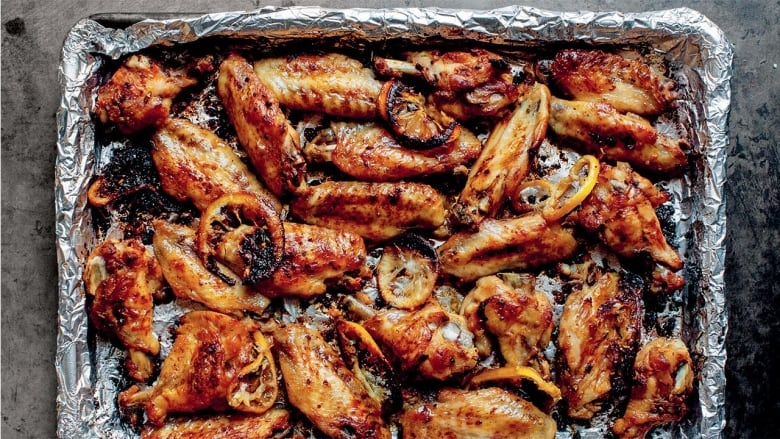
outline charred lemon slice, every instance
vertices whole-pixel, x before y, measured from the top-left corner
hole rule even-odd
[[[205,266],[230,285],[234,283],[233,278],[225,274],[221,269],[226,267],[241,279],[244,284],[254,284],[271,275],[281,262],[284,249],[284,232],[281,219],[270,203],[253,193],[234,193],[220,197],[211,203],[202,214],[197,235],[197,245],[198,253]]]
[[[396,308],[411,310],[418,307],[425,303],[431,295],[438,277],[438,257],[436,251],[426,239],[413,233],[408,233],[397,238],[385,246],[377,266],[376,276],[378,289],[383,299],[390,305]]]
[[[472,377],[469,383],[469,387],[474,388],[482,386],[486,384],[508,384],[518,389],[525,388],[524,383],[532,383],[536,391],[544,395],[542,404],[543,408],[548,411],[562,398],[560,389],[554,384],[545,380],[535,369],[525,366],[507,366],[498,368],[485,370]]]
[[[571,168],[567,177],[562,180],[556,187],[550,201],[545,207],[542,212],[542,216],[548,221],[555,221],[567,215],[586,199],[594,188],[598,178],[600,167],[598,159],[591,155],[585,155],[578,160]],[[587,173],[582,176],[582,170],[587,167]]]
[[[260,414],[271,408],[277,398],[278,392],[278,384],[275,364],[268,344],[264,335],[259,331],[255,331],[253,335],[256,359],[240,370],[235,381],[228,389],[228,404],[232,407],[241,411]]]
[[[429,149],[439,146],[457,138],[460,133],[460,127],[455,120],[439,110],[432,104],[427,103],[425,97],[412,88],[393,79],[384,84],[378,99],[378,107],[381,117],[386,121],[400,143],[409,148],[416,149]]]

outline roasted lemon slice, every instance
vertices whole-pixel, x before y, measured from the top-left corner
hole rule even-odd
[[[239,371],[236,379],[228,389],[228,404],[238,410],[253,413],[263,413],[272,407],[277,398],[278,392],[278,383],[275,363],[265,337],[259,330],[253,333],[255,345],[256,359]]]
[[[556,186],[552,197],[545,207],[542,212],[543,217],[548,221],[555,221],[567,215],[586,199],[594,188],[597,181],[600,169],[600,165],[598,159],[591,155],[584,155],[572,167],[568,175]],[[587,167],[587,173],[582,176],[582,170]]]
[[[408,233],[397,238],[385,246],[377,266],[376,278],[379,291],[383,299],[392,307],[410,310],[418,307],[425,303],[431,295],[436,283],[438,275],[438,257],[436,251],[426,239],[413,233]]]
[[[553,383],[545,380],[535,369],[525,366],[506,366],[498,368],[485,370],[472,377],[468,385],[472,388],[480,387],[486,384],[509,384],[519,389],[523,387],[524,382],[529,382],[533,384],[537,391],[545,395],[545,400],[542,405],[544,409],[549,411],[562,397],[560,389]]]

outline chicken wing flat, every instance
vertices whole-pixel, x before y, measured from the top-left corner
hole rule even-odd
[[[438,248],[438,252],[442,271],[465,280],[470,281],[505,270],[527,270],[563,260],[572,256],[577,248],[577,243],[571,231],[557,223],[549,223],[539,214],[528,214],[520,217],[507,219],[484,219],[476,232],[460,232],[453,235]]]
[[[258,194],[269,201],[277,212],[281,212],[281,205],[274,195],[263,186],[234,152],[230,146],[210,131],[183,119],[168,119],[165,123],[153,136],[152,158],[159,173],[163,190],[180,202],[190,201],[201,211],[205,210],[213,201],[226,194],[241,192],[249,192]]]
[[[271,277],[258,283],[255,287],[269,297],[286,296],[311,297],[324,293],[327,289],[329,281],[342,278],[346,272],[360,269],[366,257],[366,247],[361,237],[352,233],[339,231],[323,227],[286,222],[283,224],[285,236],[284,254],[280,266],[272,273]]]
[[[417,372],[422,377],[443,380],[468,371],[476,366],[478,355],[473,343],[473,335],[466,327],[466,322],[461,316],[447,312],[435,301],[429,303],[419,310],[411,312],[397,309],[384,309],[363,323],[364,327],[379,343],[388,348],[399,361],[403,372]]]
[[[286,410],[280,409],[272,409],[260,415],[241,414],[219,415],[214,415],[207,417],[170,420],[161,427],[157,428],[147,428],[142,432],[141,439],[200,439],[204,438],[215,439],[265,439],[286,437],[285,433],[291,429],[290,413]]]
[[[445,219],[444,197],[429,185],[415,183],[403,183],[338,182],[330,181],[309,188],[293,200],[290,206],[292,213],[307,223],[350,232],[372,241],[383,241],[399,235],[408,229],[416,228],[425,229],[434,229],[442,225]]]
[[[532,367],[549,380],[550,372],[549,363],[543,354],[550,342],[553,326],[553,318],[552,307],[547,297],[534,289],[533,277],[516,275],[509,278],[514,282],[508,283],[496,276],[487,276],[478,280],[474,288],[465,298],[460,312],[467,319],[468,328],[476,334],[486,331],[495,336],[498,342],[501,354],[507,365]]]
[[[332,162],[340,171],[362,181],[381,182],[402,180],[411,177],[432,175],[447,172],[467,164],[478,156],[482,147],[477,137],[464,127],[460,127],[460,134],[455,140],[430,149],[418,150],[404,147],[381,125],[374,123],[361,123],[336,122],[332,124],[333,143],[320,143],[316,139],[305,146],[304,153],[310,161],[323,161]]]
[[[642,316],[641,293],[640,289],[621,278],[617,273],[610,272],[600,276],[593,285],[584,284],[581,289],[571,292],[565,302],[559,326],[558,344],[561,363],[559,379],[563,396],[568,403],[568,415],[576,419],[589,419],[601,409],[601,402],[610,395],[614,379],[624,379],[625,364],[631,360],[638,347]]]
[[[524,95],[513,112],[496,124],[478,158],[469,173],[468,179],[453,210],[454,219],[461,224],[469,226],[477,226],[484,216],[494,216],[510,194],[516,189],[528,174],[530,154],[541,142],[545,137],[549,118],[550,93],[546,86],[537,84]]]
[[[301,324],[293,324],[275,331],[274,336],[276,352],[290,403],[302,412],[317,428],[330,437],[346,439],[373,438],[390,438],[390,432],[381,417],[381,407],[368,393],[356,376],[349,370],[336,350],[326,342],[320,333]]]
[[[675,250],[667,243],[654,209],[668,200],[669,195],[654,187],[650,181],[634,172],[627,163],[619,162],[615,167],[602,163],[596,185],[590,195],[582,204],[576,218],[579,225],[589,232],[596,232],[601,240],[611,249],[623,257],[633,258],[642,253],[647,253],[656,261],[674,270],[680,270],[684,264]]]
[[[678,339],[658,338],[645,345],[638,353],[633,368],[633,385],[629,402],[624,416],[615,422],[614,431],[622,438],[642,439],[653,426],[681,420],[687,411],[687,400],[692,392],[694,375],[692,359],[684,342]]]
[[[677,96],[673,91],[674,83],[658,74],[642,61],[627,59],[619,55],[607,53],[599,50],[566,49],[557,53],[550,67],[552,76],[557,86],[565,93],[577,100],[606,103],[612,106],[620,112],[628,112],[640,115],[657,115],[669,109]]]
[[[153,239],[153,246],[165,278],[177,297],[201,303],[211,309],[229,314],[241,315],[245,310],[260,314],[269,305],[269,299],[255,291],[241,284],[237,277],[232,286],[213,273],[203,264],[196,251],[196,231],[190,228],[161,221],[154,221],[155,233]]]
[[[612,105],[595,102],[562,100],[553,97],[552,101],[549,121],[550,127],[557,136],[572,142],[574,146],[600,157],[613,161],[627,161],[635,167],[656,173],[669,174],[678,173],[687,162],[687,157],[682,148],[686,143],[682,140],[676,140],[659,133],[645,118],[632,114],[620,114]]]
[[[481,438],[504,439],[514,438],[543,439],[553,439],[557,429],[556,423],[552,417],[544,413],[529,402],[505,390],[495,387],[474,390],[444,389],[439,392],[436,401],[422,403],[411,407],[404,411],[400,420],[404,438],[413,439],[442,438]]]
[[[192,311],[181,317],[171,351],[162,366],[159,378],[153,387],[142,390],[135,386],[120,394],[119,401],[122,408],[143,405],[150,422],[156,426],[161,426],[169,413],[191,413],[209,409],[223,411],[231,408],[250,413],[262,413],[268,410],[276,397],[276,372],[269,375],[265,372],[275,368],[267,343],[255,325],[248,320],[239,320],[223,314],[211,311]],[[272,394],[269,402],[267,392]]]
[[[274,194],[280,196],[286,193],[294,193],[305,186],[306,163],[301,152],[299,135],[286,118],[278,104],[274,93],[267,88],[254,71],[247,60],[235,54],[231,54],[220,65],[217,86],[217,92],[237,133],[239,141],[262,179]]]
[[[90,321],[100,333],[115,339],[130,351],[126,364],[131,377],[138,381],[146,381],[151,375],[154,369],[147,355],[156,356],[160,350],[160,344],[153,331],[153,296],[163,285],[162,271],[156,259],[150,254],[139,240],[131,239],[122,241],[110,239],[105,241],[91,252],[88,258],[83,277],[87,292],[93,298],[89,310]]]
[[[144,55],[132,55],[125,62],[98,91],[96,102],[96,113],[102,124],[115,123],[122,134],[130,134],[162,124],[169,115],[173,99],[185,88],[196,84],[197,80],[188,76],[185,72],[178,70],[165,70],[160,63]]]

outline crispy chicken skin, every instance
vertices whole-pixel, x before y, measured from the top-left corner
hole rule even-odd
[[[577,243],[571,231],[557,223],[549,223],[539,214],[528,214],[520,217],[507,219],[484,219],[476,232],[460,232],[453,235],[438,248],[441,268],[444,272],[469,281],[505,270],[525,270],[542,266],[571,257],[577,249]]]
[[[282,437],[291,427],[290,414],[287,410],[279,409],[272,409],[260,415],[246,414],[213,415],[208,417],[170,420],[161,427],[157,428],[147,428],[142,432],[141,439],[200,439],[204,438],[215,439],[264,439]]]
[[[275,94],[267,88],[254,71],[251,64],[239,55],[231,54],[220,65],[217,83],[217,92],[237,133],[239,142],[247,153],[255,169],[272,192],[278,196],[288,193],[294,193],[305,187],[306,163],[302,155],[299,135],[286,118],[276,99]]]
[[[310,161],[324,161],[331,162],[341,171],[359,180],[377,182],[395,181],[418,176],[423,176],[447,172],[459,166],[467,164],[478,156],[482,147],[480,141],[464,127],[460,127],[460,134],[455,140],[430,149],[418,150],[404,147],[381,125],[374,123],[362,123],[336,122],[332,124],[333,143],[325,144],[314,141],[305,146],[304,153]]]
[[[162,124],[169,115],[173,99],[185,88],[196,84],[197,80],[190,77],[182,71],[174,70],[166,70],[156,61],[144,55],[132,55],[125,62],[98,91],[96,102],[96,113],[102,124],[115,123],[122,134],[130,134]]]
[[[131,377],[138,381],[144,381],[151,377],[153,367],[147,355],[156,356],[160,350],[160,344],[153,331],[153,295],[163,287],[163,278],[160,266],[139,240],[131,239],[122,241],[109,239],[94,249],[88,257],[83,276],[87,292],[92,298],[89,313],[90,320],[99,332],[116,340],[130,351],[126,364]]]
[[[550,67],[551,74],[556,84],[563,92],[577,100],[606,103],[611,105],[620,112],[628,112],[640,115],[656,115],[668,110],[677,96],[673,91],[674,83],[656,73],[646,64],[638,60],[631,60],[618,55],[595,50],[566,49],[557,53]]]
[[[444,197],[429,185],[415,183],[403,183],[342,182],[330,181],[309,188],[293,200],[291,204],[292,213],[307,223],[345,231],[359,235],[370,241],[383,241],[399,235],[408,229],[416,228],[427,229],[434,229],[442,225],[445,219]]]
[[[169,119],[152,137],[152,158],[159,173],[163,190],[178,201],[190,201],[201,211],[205,210],[213,201],[226,194],[240,192],[249,192],[258,194],[271,202],[277,212],[281,212],[281,203],[257,179],[235,153],[230,146],[210,131],[183,119]]]
[[[363,323],[366,330],[381,344],[390,350],[394,357],[398,359],[402,372],[418,374],[424,378],[443,380],[468,371],[476,366],[478,355],[473,343],[473,334],[466,329],[466,322],[461,316],[447,312],[434,300],[419,310],[411,312],[397,309],[384,309]]]
[[[253,365],[259,357],[265,354],[263,347],[267,348],[267,343],[258,343],[256,337],[264,337],[250,320],[239,320],[217,312],[209,311],[192,311],[181,317],[171,352],[164,362],[158,379],[154,386],[140,391],[136,385],[119,395],[120,406],[127,408],[142,404],[152,425],[161,426],[169,413],[191,413],[209,409],[223,411],[232,408],[253,413],[262,412],[251,405],[234,403],[233,394],[244,391],[242,385],[248,374],[247,367]]]
[[[526,92],[520,100],[516,109],[502,120],[496,124],[478,158],[469,173],[468,179],[453,210],[454,218],[458,223],[469,226],[477,226],[484,216],[494,216],[510,194],[518,187],[528,174],[530,154],[541,142],[545,137],[549,118],[550,93],[546,86],[537,84]]]
[[[154,249],[165,277],[176,297],[201,303],[211,309],[229,314],[239,315],[246,311],[261,313],[270,302],[267,298],[237,281],[234,285],[230,285],[207,269],[195,250],[196,232],[191,228],[162,221],[154,221],[155,232],[153,242]]]
[[[622,438],[642,439],[653,426],[681,420],[687,411],[687,400],[693,389],[694,372],[692,359],[684,342],[679,339],[657,338],[646,344],[638,353],[633,368],[633,385],[629,402],[624,416],[615,422],[614,431]]]
[[[311,54],[263,59],[255,62],[254,69],[260,79],[282,105],[287,108],[308,111],[316,111],[335,116],[357,119],[371,119],[377,116],[377,99],[383,84],[375,78],[372,70],[363,66],[359,61],[337,53]]]
[[[568,101],[552,97],[549,125],[555,134],[584,151],[612,161],[627,161],[637,168],[661,174],[673,174],[680,171],[687,162],[687,157],[682,148],[686,143],[682,140],[675,140],[660,133],[645,119],[634,114],[621,114],[609,104],[583,101]]]
[[[627,163],[620,162],[614,166],[602,163],[596,185],[591,193],[582,204],[576,216],[577,223],[589,232],[596,232],[601,240],[611,249],[623,257],[633,258],[642,253],[647,253],[656,261],[674,270],[680,270],[684,264],[675,250],[667,243],[654,209],[668,200],[669,195],[654,187],[650,181],[634,172]]]
[[[361,237],[352,233],[335,230],[323,227],[285,222],[284,226],[285,238],[284,254],[280,265],[269,278],[258,283],[255,287],[264,294],[270,297],[284,296],[311,297],[325,292],[329,282],[339,279],[347,272],[360,269],[366,257],[366,247]]]
[[[370,397],[360,380],[349,370],[336,350],[326,342],[320,333],[301,324],[293,324],[275,331],[274,336],[276,352],[290,403],[298,409],[321,431],[332,438],[391,438],[390,433],[381,416],[381,408],[377,402]]]
[[[478,280],[474,288],[464,300],[461,312],[468,322],[468,328],[478,337],[486,331],[496,337],[502,355],[507,365],[532,367],[549,380],[550,372],[549,364],[543,353],[549,344],[554,324],[551,304],[544,294],[534,289],[533,277],[526,277],[510,284],[497,276],[487,276]]]
[[[479,438],[504,439],[521,437],[531,439],[554,439],[557,428],[555,421],[532,404],[516,395],[500,388],[491,387],[471,391],[447,388],[440,391],[435,402],[426,402],[410,407],[403,412],[400,419],[404,438],[409,439],[446,438],[475,439]]]
[[[576,419],[590,419],[601,409],[601,400],[610,394],[614,379],[624,379],[625,364],[631,361],[638,347],[642,316],[641,295],[640,289],[621,278],[617,273],[610,272],[600,276],[593,285],[583,284],[581,288],[570,293],[565,303],[559,326],[558,344],[561,368],[559,378],[562,393],[568,404],[568,415]]]

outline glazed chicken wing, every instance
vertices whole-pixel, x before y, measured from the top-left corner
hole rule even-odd
[[[610,248],[623,257],[632,258],[642,253],[647,253],[656,261],[674,270],[679,270],[683,265],[682,260],[675,250],[667,243],[654,209],[668,200],[668,195],[654,187],[651,182],[634,172],[628,164],[620,162],[615,166],[602,164],[596,185],[590,195],[582,204],[576,218],[579,225],[590,232],[596,232],[601,240]]]
[[[491,133],[475,164],[471,168],[466,184],[453,210],[454,219],[462,225],[477,226],[484,216],[494,216],[510,194],[516,189],[528,174],[530,153],[544,140],[548,123],[550,94],[546,86],[537,83],[522,97],[516,109],[497,124]]]
[[[447,313],[437,302],[430,302],[420,310],[411,312],[397,309],[386,309],[379,312],[364,322],[364,327],[379,343],[388,348],[399,361],[402,370],[408,373],[414,371],[423,377],[444,380],[472,369],[476,366],[478,355],[473,343],[473,334],[466,329],[466,323],[460,315]]]
[[[529,402],[505,390],[495,387],[475,390],[447,389],[440,391],[435,401],[421,403],[409,408],[402,413],[400,421],[403,431],[403,437],[409,439],[448,438],[481,438],[504,439],[516,438],[539,439],[551,439],[555,437],[557,427],[553,418],[544,413]]]
[[[240,144],[247,153],[254,167],[273,193],[279,196],[289,192],[293,194],[305,186],[306,163],[302,155],[299,135],[286,118],[276,100],[274,93],[267,88],[254,71],[248,61],[237,55],[231,54],[220,65],[217,87],[217,92],[237,133]]]
[[[102,123],[114,123],[123,134],[131,134],[147,128],[161,125],[169,115],[172,101],[184,88],[194,85],[198,82],[180,70],[166,70],[156,61],[144,55],[132,55],[98,91],[96,103],[96,114]]]
[[[595,50],[565,49],[556,54],[550,68],[553,79],[560,89],[575,99],[581,101],[600,102],[609,104],[619,111],[645,115],[656,115],[668,110],[677,96],[673,91],[674,83],[656,73],[646,64],[638,60],[631,60],[618,55]]]
[[[274,271],[269,279],[259,282],[255,287],[269,297],[283,296],[296,296],[306,298],[325,293],[329,281],[339,280],[346,272],[360,269],[366,257],[366,247],[360,236],[323,227],[285,222],[284,227],[285,239],[284,254],[280,266]]]
[[[375,79],[373,72],[358,61],[341,54],[331,53],[318,55],[298,55],[286,57],[264,59],[255,62],[254,69],[260,79],[283,107],[300,110],[322,112],[330,115],[358,119],[373,119],[377,114],[377,99],[383,83]]]
[[[381,416],[381,406],[368,393],[356,376],[347,367],[335,349],[329,345],[318,331],[310,329],[301,324],[294,324],[277,330],[274,334],[275,346],[288,397],[291,404],[300,410],[317,428],[330,437],[346,439],[390,438],[390,433]]]
[[[455,140],[430,149],[417,150],[404,147],[381,125],[374,123],[359,124],[343,122],[336,122],[327,130],[329,135],[321,136],[305,146],[304,153],[310,161],[331,162],[342,172],[363,181],[395,181],[417,176],[431,175],[450,171],[459,166],[465,165],[478,156],[482,146],[477,138],[464,127],[460,127],[460,134]]]
[[[465,298],[461,308],[461,313],[467,320],[469,329],[478,336],[486,331],[497,338],[501,354],[507,365],[532,367],[549,380],[550,372],[549,363],[543,353],[549,344],[554,324],[551,304],[544,294],[535,290],[533,277],[517,275],[504,275],[508,282],[496,276],[488,276],[478,280],[474,288]]]
[[[131,377],[138,381],[144,381],[151,377],[153,367],[148,355],[156,356],[160,350],[160,344],[153,331],[153,295],[162,288],[163,282],[162,271],[157,261],[136,238],[122,241],[109,239],[94,249],[88,257],[83,277],[87,292],[92,298],[89,314],[90,320],[99,332],[116,340],[129,350],[126,366]]]
[[[599,277],[592,285],[584,284],[581,289],[570,293],[565,303],[559,326],[558,343],[561,367],[559,378],[562,393],[568,404],[568,415],[577,419],[590,419],[600,410],[603,399],[609,396],[615,379],[624,379],[626,363],[631,361],[638,346],[642,318],[641,291],[637,287],[624,280],[616,273],[610,272]]]
[[[276,399],[277,389],[275,366],[266,341],[255,325],[248,320],[241,321],[220,313],[209,311],[192,311],[181,317],[172,348],[162,367],[159,378],[153,387],[141,390],[136,385],[119,395],[120,406],[127,408],[138,405],[143,405],[150,422],[160,427],[169,413],[191,413],[209,409],[223,411],[230,408],[251,413],[263,413],[268,410]]]
[[[635,167],[657,173],[668,174],[679,172],[687,162],[687,157],[682,148],[686,143],[682,140],[675,140],[660,133],[646,120],[634,114],[620,114],[612,105],[595,102],[562,100],[552,97],[549,126],[557,136],[569,141],[586,152],[614,161],[627,161]]]
[[[624,416],[615,422],[614,431],[622,438],[642,439],[654,426],[681,420],[687,411],[687,400],[693,389],[694,372],[692,359],[683,341],[679,339],[657,338],[648,343],[638,352],[633,369],[633,385],[629,402]]]
[[[201,211],[205,210],[213,201],[226,194],[241,192],[249,192],[258,194],[271,202],[277,212],[281,212],[281,204],[257,179],[229,146],[212,132],[183,119],[169,119],[153,136],[152,158],[159,173],[163,190],[178,201],[190,201]]]
[[[264,439],[285,437],[291,427],[290,414],[287,410],[279,409],[272,409],[260,415],[244,414],[217,415],[201,418],[178,419],[169,421],[159,428],[148,428],[142,432],[141,439]]]
[[[443,224],[445,218],[444,197],[428,185],[416,183],[378,183],[329,181],[309,188],[303,193],[296,197],[291,204],[292,213],[307,223],[355,233],[371,241],[383,241],[399,235],[410,228],[434,229]]]
[[[241,315],[245,310],[260,314],[270,302],[267,298],[237,281],[231,285],[213,273],[203,264],[196,251],[196,231],[190,228],[161,221],[154,221],[155,232],[153,242],[155,252],[166,280],[170,285],[176,297],[201,303],[211,309],[229,314]]]
[[[460,232],[453,235],[438,248],[441,268],[444,272],[469,281],[505,270],[525,270],[560,261],[572,256],[576,250],[577,244],[571,231],[557,223],[549,223],[539,214],[530,214],[519,217],[507,219],[484,219],[476,232]]]

